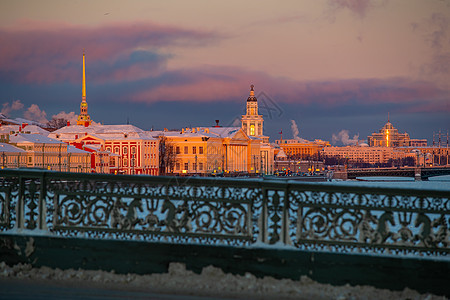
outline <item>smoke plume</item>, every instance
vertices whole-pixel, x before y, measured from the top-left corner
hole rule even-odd
[[[293,136],[293,139],[297,140],[301,142],[306,142],[308,141],[299,137],[299,130],[297,125],[295,121],[296,120],[291,120],[291,128]]]
[[[361,142],[360,140],[359,142],[359,134],[354,135],[352,139],[350,139],[349,135],[349,131],[344,129],[345,130],[341,130],[336,136],[336,134],[332,134],[332,144],[336,144],[337,142],[341,142],[342,144],[346,146],[349,145],[355,145]]]

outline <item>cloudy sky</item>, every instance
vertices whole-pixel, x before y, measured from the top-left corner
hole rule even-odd
[[[58,116],[73,116],[79,113],[83,48],[86,55],[87,97],[90,115],[95,121],[107,124],[123,124],[128,122],[144,129],[155,129],[213,125],[218,118],[223,126],[233,124],[244,111],[250,84],[254,84],[265,123],[265,134],[277,140],[282,129],[284,138],[292,138],[291,120],[295,120],[301,138],[330,140],[343,130],[362,139],[383,126],[389,112],[391,122],[402,132],[408,132],[412,138],[432,138],[433,132],[450,130],[450,0],[364,0],[222,1],[112,1],[45,1],[1,0],[0,8],[0,109],[10,117],[27,117],[39,121]]]

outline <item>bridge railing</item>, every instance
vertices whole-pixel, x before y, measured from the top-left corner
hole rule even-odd
[[[0,230],[6,233],[24,232],[66,237],[79,237],[101,239],[119,239],[181,243],[194,243],[242,246],[259,245],[286,245],[300,249],[381,254],[408,254],[426,256],[446,256],[450,251],[450,209],[449,192],[445,191],[358,187],[251,179],[251,180],[230,179],[83,174],[66,173],[31,170],[0,170]]]

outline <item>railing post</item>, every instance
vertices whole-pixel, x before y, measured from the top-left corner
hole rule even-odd
[[[283,208],[282,216],[281,237],[281,242],[286,245],[292,245],[292,243],[289,232],[289,226],[290,224],[289,219],[289,215],[290,201],[289,197],[290,193],[289,185],[287,185],[284,191],[284,195]]]
[[[47,229],[46,218],[46,198],[47,188],[46,173],[44,172],[41,177],[39,198],[38,209],[38,228],[42,230],[46,230]]]
[[[24,181],[26,179],[21,176],[18,177],[19,181],[19,186],[17,203],[16,216],[16,228],[19,229],[23,229],[24,227],[24,211],[25,185]]]
[[[259,217],[258,223],[260,231],[259,234],[258,240],[264,243],[268,243],[268,228],[267,230],[268,223],[268,219],[267,204],[268,200],[267,193],[267,189],[264,187],[262,187],[262,201],[261,214]]]

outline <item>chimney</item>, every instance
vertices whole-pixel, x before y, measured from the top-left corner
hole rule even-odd
[[[67,123],[67,126],[70,126],[70,121],[68,119]]]
[[[222,127],[220,126],[219,125],[219,120],[215,120],[216,124],[214,127]]]

